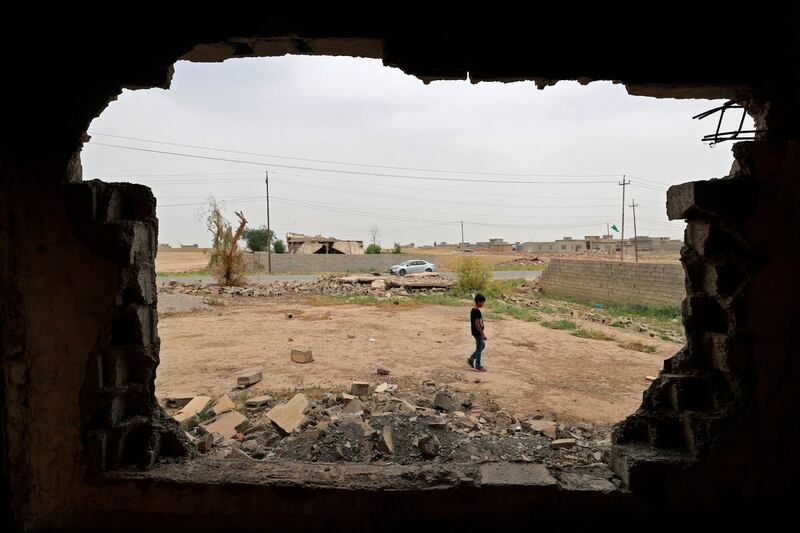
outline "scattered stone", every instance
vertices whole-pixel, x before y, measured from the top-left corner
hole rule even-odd
[[[359,396],[359,397],[368,395],[369,391],[369,383],[365,382],[353,382],[351,385],[351,394],[355,396]]]
[[[255,440],[250,440],[244,442],[241,447],[242,450],[250,454],[253,458],[257,459],[261,459],[266,456],[266,452],[259,443]]]
[[[165,398],[165,406],[169,408],[174,408],[181,409],[185,407],[195,396],[194,394],[186,393],[181,393],[177,394],[173,394],[169,395]]]
[[[387,391],[390,386],[388,383],[382,383],[377,386],[376,385],[375,392],[378,393],[383,393],[387,392]]]
[[[595,460],[595,461],[599,462],[602,461],[603,453],[598,451],[599,452],[594,452],[592,455]]]
[[[442,429],[446,428],[447,424],[446,420],[440,416],[433,416],[425,419],[426,424],[431,428]]]
[[[650,376],[645,376],[645,379],[651,381],[655,381],[657,378],[658,377]]]
[[[353,395],[348,393],[340,393],[340,400],[338,401],[342,401],[347,402],[357,397]]]
[[[392,431],[390,425],[385,425],[379,435],[378,448],[382,453],[392,455],[390,454],[394,454],[395,449],[394,447]]]
[[[286,434],[289,434],[300,427],[306,418],[304,414],[309,404],[307,397],[303,394],[297,394],[286,403],[277,405],[267,412],[267,417],[282,431]]]
[[[177,422],[182,423],[191,418],[205,411],[209,406],[212,400],[210,397],[204,396],[198,396],[194,398],[187,404],[173,417]]]
[[[216,417],[210,421],[199,426],[207,433],[218,433],[225,438],[231,438],[235,436],[240,432],[247,428],[249,424],[247,417],[236,411],[228,411]]]
[[[383,364],[379,364],[377,368],[377,374],[380,375],[389,375],[390,373],[390,369],[389,369],[385,366]]]
[[[434,401],[434,407],[441,410],[446,411],[453,411],[454,409],[453,399],[451,393],[446,390],[440,390],[436,395]]]
[[[214,434],[210,433],[205,433],[196,438],[195,442],[199,451],[202,453],[208,453],[214,445]]]
[[[377,341],[373,338],[369,338],[368,341],[371,342],[375,342]]]
[[[380,279],[371,282],[371,288],[383,290],[387,289],[386,288],[386,283],[384,280]]]
[[[432,458],[438,455],[440,447],[440,441],[435,435],[427,434],[420,438],[417,444],[422,456],[426,458]]]
[[[245,406],[250,409],[256,409],[264,407],[268,407],[273,400],[272,396],[266,395],[254,397],[245,401]]]
[[[537,433],[540,433],[551,439],[557,439],[557,423],[549,420],[532,420],[523,423],[523,427],[529,426],[526,428]]]
[[[561,439],[553,440],[550,444],[551,448],[556,449],[570,449],[574,447],[576,443],[576,439],[568,438],[570,439]]]
[[[403,413],[412,414],[416,414],[417,410],[416,406],[405,400],[399,400],[398,411]]]
[[[217,416],[228,411],[235,409],[235,405],[228,395],[224,395],[218,399],[218,400],[213,406],[211,410],[214,416]]]
[[[342,414],[352,414],[363,413],[363,404],[359,398],[354,398],[348,402],[342,410]]]
[[[245,388],[251,386],[256,383],[260,382],[263,378],[261,370],[249,370],[237,375],[237,387],[241,388]]]
[[[292,349],[291,354],[291,360],[297,363],[303,363],[301,364],[309,363],[313,361],[313,354],[311,349],[306,351],[302,350]]]
[[[355,335],[353,334],[348,334],[347,337],[349,339],[354,339],[355,337]]]
[[[259,433],[256,439],[260,445],[266,448],[272,447],[276,444],[281,441],[281,436],[276,431],[270,428],[260,433]]]

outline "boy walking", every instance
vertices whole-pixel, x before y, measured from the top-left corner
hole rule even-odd
[[[476,349],[472,355],[466,360],[467,364],[476,371],[486,371],[485,367],[481,365],[481,354],[485,346],[485,341],[487,338],[485,334],[484,323],[482,316],[481,309],[484,305],[487,298],[479,293],[474,297],[475,305],[471,310],[470,317],[471,331],[476,343]]]

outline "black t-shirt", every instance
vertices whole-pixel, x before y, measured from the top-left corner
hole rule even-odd
[[[475,325],[475,320],[478,319],[480,320],[481,329],[485,328],[480,309],[474,307],[471,310],[470,317],[471,331],[473,336],[481,336],[481,331],[478,330]]]

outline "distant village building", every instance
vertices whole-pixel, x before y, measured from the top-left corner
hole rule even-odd
[[[181,246],[179,246],[183,249],[192,248],[199,248],[199,246],[198,244],[194,244],[188,245],[181,244]]]
[[[490,238],[488,242],[477,242],[475,246],[476,251],[479,251],[495,253],[505,253],[514,251],[514,245],[505,241],[501,238]]]
[[[318,235],[314,236],[310,236],[296,233],[287,233],[286,238],[288,253],[298,255],[325,254],[364,254],[363,241],[349,240],[342,240],[331,237],[326,237]]]
[[[619,240],[612,235],[604,235],[600,236],[586,236],[581,240],[565,237],[554,241],[540,242],[526,242],[522,244],[522,251],[527,253],[548,252],[561,252],[565,253],[595,250],[610,253],[619,251]],[[639,236],[635,239],[640,251],[679,251],[683,243],[679,240],[675,240],[668,237],[659,237]],[[634,247],[634,238],[625,239],[625,247]]]

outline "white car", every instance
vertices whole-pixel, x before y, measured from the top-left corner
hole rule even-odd
[[[389,267],[389,274],[398,274],[403,276],[409,273],[430,272],[436,271],[436,265],[423,260],[409,260],[402,263]]]

